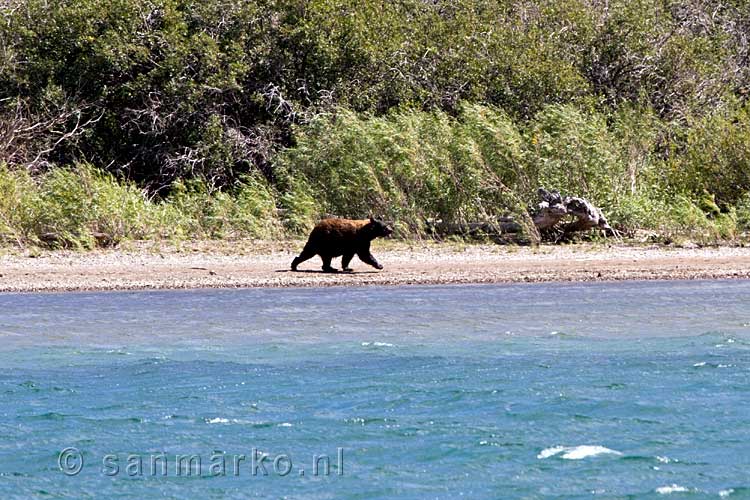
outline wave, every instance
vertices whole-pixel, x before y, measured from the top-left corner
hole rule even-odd
[[[718,492],[719,497],[723,498],[732,497],[736,496],[742,498],[746,498],[750,491],[750,487],[738,486],[727,488],[723,489]]]
[[[682,493],[691,491],[687,488],[676,484],[666,486],[662,486],[655,489],[655,493],[661,494]]]
[[[562,446],[556,446],[544,449],[537,456],[538,459],[546,459],[560,454],[562,459],[573,460],[580,460],[586,458],[605,454],[622,455],[622,453],[618,451],[610,449],[606,447],[598,445],[581,445],[570,447]]]
[[[255,421],[251,420],[234,418],[215,417],[213,418],[204,418],[203,422],[207,424],[231,424],[248,425],[257,428],[266,428],[275,426],[278,427],[293,427],[292,423],[283,421],[278,423],[263,421]]]
[[[732,368],[736,365],[729,363],[716,363],[704,361],[700,361],[693,364],[692,366],[695,368],[701,368],[705,367],[714,368]]]

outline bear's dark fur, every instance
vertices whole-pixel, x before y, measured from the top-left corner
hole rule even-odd
[[[323,272],[335,272],[338,271],[331,266],[331,262],[334,257],[342,256],[342,265],[343,271],[351,271],[348,265],[355,254],[365,263],[379,269],[383,268],[370,253],[370,244],[373,239],[390,235],[393,231],[387,224],[372,218],[361,220],[354,220],[333,218],[325,219],[318,223],[312,231],[306,244],[300,255],[292,261],[291,268],[295,272],[299,264],[317,255],[321,257],[323,264]]]

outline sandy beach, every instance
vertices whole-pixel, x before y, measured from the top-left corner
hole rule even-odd
[[[390,241],[373,244],[373,253],[385,268],[380,272],[354,259],[354,273],[327,274],[320,272],[320,261],[317,257],[300,265],[300,272],[291,272],[288,266],[303,242],[241,242],[191,242],[178,246],[155,243],[131,243],[123,248],[85,252],[55,251],[36,253],[7,251],[0,258],[0,292],[166,289],[221,287],[294,287],[487,283],[574,281],[750,278],[750,247],[681,248],[593,244],[529,247],[423,242],[414,243]]]

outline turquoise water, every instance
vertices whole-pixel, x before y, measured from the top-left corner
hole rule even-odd
[[[750,498],[750,282],[693,282],[330,289],[238,290],[0,295],[0,493],[3,498],[453,498]],[[196,455],[191,467],[176,469],[177,455]],[[73,447],[66,459],[60,451]]]

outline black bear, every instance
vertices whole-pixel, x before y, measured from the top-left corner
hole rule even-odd
[[[323,272],[338,272],[331,266],[331,262],[334,257],[342,256],[342,267],[345,272],[353,271],[348,267],[351,260],[355,254],[365,263],[379,269],[383,268],[370,253],[370,243],[375,238],[388,236],[394,231],[388,225],[371,217],[369,219],[359,220],[354,220],[334,218],[325,219],[318,223],[312,231],[302,252],[292,261],[291,268],[295,272],[299,264],[319,254],[323,262]]]

